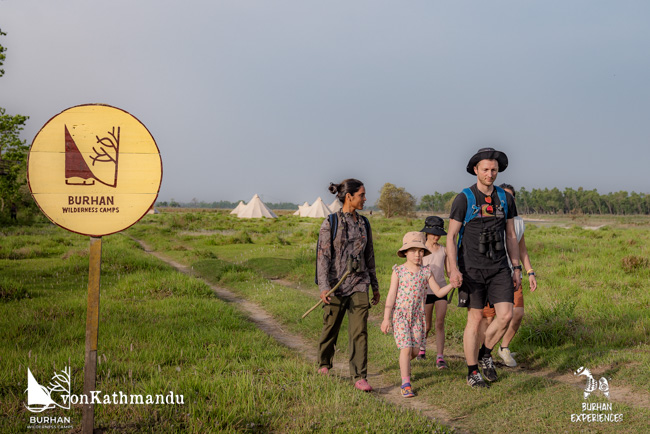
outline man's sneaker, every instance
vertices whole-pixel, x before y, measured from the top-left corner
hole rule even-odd
[[[495,367],[491,356],[484,356],[479,360],[479,364],[482,370],[483,375],[487,381],[493,382],[498,379]]]
[[[419,353],[416,358],[419,360],[425,360],[426,358],[426,351],[424,350],[420,350]]]
[[[489,386],[483,379],[481,375],[478,371],[473,371],[472,373],[467,376],[467,384],[473,388],[488,388]]]
[[[436,365],[439,370],[445,369],[449,368],[448,367],[443,357],[438,357],[436,361]]]
[[[506,366],[511,367],[515,367],[518,365],[517,364],[513,357],[511,352],[510,352],[509,348],[503,348],[499,347],[498,352],[499,357],[503,360]]]
[[[402,397],[406,398],[410,398],[415,396],[410,383],[406,383],[401,386],[401,393]]]

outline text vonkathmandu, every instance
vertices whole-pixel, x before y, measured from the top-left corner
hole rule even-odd
[[[587,411],[605,411],[612,412],[612,403],[582,403],[582,414],[571,414],[571,422],[621,422],[623,418],[623,414],[605,413],[583,413]]]
[[[72,405],[81,404],[128,405],[163,404],[169,404],[184,405],[184,396],[176,394],[171,391],[167,395],[157,394],[153,395],[131,394],[126,394],[121,391],[110,394],[104,394],[100,391],[91,391],[89,396],[84,394],[80,395],[63,395],[62,398],[67,405],[69,399]]]

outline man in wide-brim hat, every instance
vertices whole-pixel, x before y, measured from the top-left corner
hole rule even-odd
[[[493,148],[480,148],[470,159],[467,165],[467,172],[476,176],[476,183],[457,195],[452,204],[446,245],[450,268],[450,282],[459,288],[459,307],[468,307],[467,323],[464,334],[464,349],[468,370],[467,382],[472,387],[488,387],[483,378],[496,382],[497,376],[491,356],[492,347],[503,337],[512,316],[514,297],[514,288],[519,286],[521,279],[521,268],[519,260],[519,251],[515,233],[513,219],[517,214],[516,206],[513,197],[494,185],[498,173],[507,169],[508,161],[506,154]],[[479,332],[483,318],[483,309],[487,304],[493,305],[496,311],[496,318],[487,329],[484,338]],[[508,255],[516,271],[511,272],[508,262]],[[483,371],[483,377],[479,372],[479,363]]]

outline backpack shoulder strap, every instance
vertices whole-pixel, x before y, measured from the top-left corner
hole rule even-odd
[[[507,220],[508,212],[508,206],[506,194],[505,190],[500,187],[496,186],[495,186],[500,202],[500,206],[503,208],[504,212],[504,216],[505,220]]]
[[[364,223],[366,230],[369,235],[370,232],[370,223],[368,218],[360,214],[359,214],[361,217]]]
[[[328,216],[328,218],[330,225],[330,232],[331,244],[333,250],[333,242],[336,236],[337,231],[338,227],[338,218],[337,213],[333,213]]]
[[[467,205],[465,217],[462,225],[459,232],[457,246],[458,250],[460,248],[466,224],[477,216],[480,209],[476,203],[476,198],[474,194],[470,188],[465,188],[462,192],[466,197]]]
[[[336,234],[338,227],[338,217],[336,213],[331,213],[333,214],[328,215],[328,219],[330,226],[330,247],[331,257],[335,256],[334,255],[334,245],[333,245]],[[316,270],[314,282],[318,285],[318,261],[316,261]],[[317,251],[319,242],[320,244],[320,239],[318,239],[317,244]]]
[[[371,232],[370,223],[367,217],[363,216],[364,215],[359,214],[363,221],[365,226],[367,239],[370,240],[372,237]],[[366,247],[365,248],[367,249],[369,245],[369,243],[366,243]]]

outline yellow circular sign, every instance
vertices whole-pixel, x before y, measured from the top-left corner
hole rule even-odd
[[[132,115],[118,108],[99,104],[90,104],[70,108],[53,117],[43,126],[34,139],[29,152],[27,176],[30,190],[38,206],[51,221],[69,231],[96,237],[118,232],[129,227],[141,219],[155,203],[162,180],[162,161],[155,140],[144,125]]]

